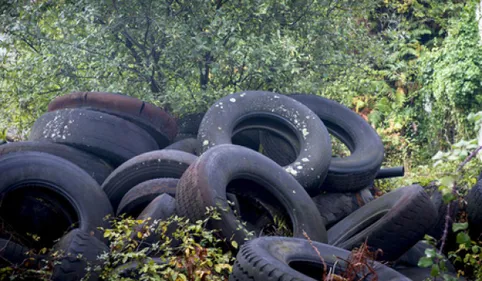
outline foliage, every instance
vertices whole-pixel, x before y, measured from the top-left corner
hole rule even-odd
[[[343,1],[336,3],[329,1],[214,1],[210,0],[153,2],[144,0],[130,1],[35,1],[28,3],[19,0],[10,2],[0,19],[6,38],[1,45],[6,51],[1,68],[2,82],[0,88],[4,104],[10,105],[3,110],[7,119],[4,124],[12,124],[26,130],[53,97],[73,90],[122,92],[166,107],[179,114],[205,110],[215,99],[232,92],[244,89],[258,89],[288,92],[297,90],[319,93],[327,73],[344,72],[361,60],[367,60],[369,55],[361,42],[368,42],[366,33],[357,23],[354,15],[363,13],[371,1]],[[351,52],[355,49],[362,54],[354,56]]]
[[[220,220],[219,213],[212,208],[206,211],[207,219],[194,222],[174,215],[165,220],[137,220],[130,218],[117,218],[112,220],[112,229],[103,229],[104,236],[110,242],[110,252],[101,254],[94,263],[88,263],[86,279],[93,274],[100,276],[101,280],[167,280],[171,281],[228,280],[234,260],[231,251],[225,251],[226,241],[218,237],[216,230],[208,230],[206,226],[209,220]],[[43,267],[39,270],[29,268],[25,263],[15,266],[6,267],[0,270],[0,276],[7,276],[19,278],[34,277],[38,280],[49,280],[56,261],[60,261],[66,254],[51,251],[47,257],[42,258]],[[156,243],[148,243],[147,238],[153,234],[158,238]],[[32,259],[38,256],[31,253]]]

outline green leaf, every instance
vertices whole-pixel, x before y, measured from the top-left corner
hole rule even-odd
[[[452,228],[453,231],[456,232],[463,230],[466,230],[468,227],[468,223],[466,222],[464,223],[453,223]]]
[[[419,259],[418,265],[419,267],[423,267],[425,268],[429,267],[433,265],[433,262],[431,258],[427,257],[423,257]]]
[[[437,264],[433,264],[431,270],[431,274],[430,272],[431,276],[435,277],[438,276],[439,276],[440,272],[440,269],[438,265]]]
[[[232,241],[231,243],[234,248],[237,249],[238,247],[238,243],[236,241]]]
[[[436,250],[437,249],[429,248],[425,250],[425,256],[431,258],[435,257],[437,255]]]
[[[470,238],[468,234],[464,232],[461,232],[457,234],[456,238],[456,242],[459,244],[470,244],[471,239]]]
[[[452,187],[455,181],[455,178],[451,176],[444,176],[446,177],[442,177],[439,181],[441,185],[448,187]]]

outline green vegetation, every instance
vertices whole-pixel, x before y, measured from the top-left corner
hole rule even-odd
[[[282,93],[303,92],[321,95],[338,101],[353,109],[373,125],[384,141],[388,166],[405,165],[407,173],[405,178],[379,181],[380,187],[385,190],[416,182],[424,185],[438,180],[447,201],[461,200],[474,183],[480,170],[478,159],[471,159],[460,172],[456,168],[480,143],[475,139],[479,133],[482,101],[482,48],[476,16],[476,0],[395,0],[361,1],[300,0],[295,1],[255,0],[231,1],[223,0],[169,1],[136,0],[132,1],[52,0],[25,1],[11,0],[0,3],[0,139],[5,138],[9,128],[25,138],[32,124],[54,97],[74,91],[95,91],[122,92],[162,106],[176,115],[204,111],[219,97],[240,90],[268,90]],[[467,268],[465,273],[482,278],[480,242],[468,239],[463,213],[454,225],[458,247],[449,254],[450,260],[463,262]],[[432,266],[435,275],[443,271],[433,260],[440,257],[430,251],[423,265]],[[220,264],[228,264],[230,258],[216,254]]]

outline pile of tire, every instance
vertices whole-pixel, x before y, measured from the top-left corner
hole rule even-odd
[[[29,249],[51,248],[70,254],[55,264],[51,280],[80,280],[85,274],[87,261],[95,264],[97,256],[109,251],[109,245],[99,228],[110,228],[107,217],[126,215],[136,218],[165,219],[174,214],[196,221],[203,218],[207,207],[219,207],[221,220],[212,221],[209,226],[242,247],[229,249],[238,253],[230,280],[316,280],[325,273],[315,247],[329,267],[341,271],[348,266],[350,251],[366,242],[371,251],[381,250],[370,272],[357,272],[363,280],[423,280],[430,275],[430,270],[416,267],[418,260],[429,246],[420,242],[425,234],[440,235],[439,223],[441,214],[426,191],[419,185],[400,187],[375,199],[371,187],[375,179],[382,177],[380,168],[384,157],[383,145],[375,130],[359,115],[337,102],[316,95],[296,94],[286,95],[261,91],[245,91],[229,95],[216,101],[207,112],[176,119],[161,108],[135,98],[119,94],[95,92],[77,92],[56,98],[32,127],[28,141],[0,144],[0,217],[5,229],[0,234],[0,265],[21,263]],[[266,227],[278,216],[286,221],[292,235],[288,237],[266,235]],[[348,157],[332,157],[331,137],[339,139],[351,151]],[[37,240],[30,237],[26,233],[36,233]],[[13,234],[18,238],[14,243],[10,238]],[[89,280],[100,280],[98,276],[91,276]]]

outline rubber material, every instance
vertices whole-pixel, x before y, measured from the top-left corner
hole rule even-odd
[[[48,112],[68,108],[83,108],[107,113],[124,119],[135,124],[143,129],[147,132],[155,139],[158,144],[159,148],[163,148],[169,144],[173,140],[177,133],[177,125],[175,119],[164,110],[152,104],[143,101],[136,98],[125,95],[113,93],[99,92],[72,92],[72,93],[58,97],[48,104]]]
[[[327,229],[331,227],[336,223],[353,212],[374,199],[368,188],[367,188],[355,193],[324,193],[311,198],[315,203],[320,214],[323,218],[325,222]]]
[[[472,188],[467,196],[467,207],[466,209],[468,217],[469,228],[470,234],[473,239],[479,239],[482,235],[482,180],[478,180]]]
[[[40,141],[48,141],[72,146],[95,155],[107,161],[116,167],[134,156],[150,151],[158,149],[158,145],[152,137],[139,127],[130,122],[109,114],[82,109],[64,109],[59,111],[44,113],[34,124],[30,133],[29,140]]]
[[[178,150],[186,152],[195,155],[197,155],[199,150],[200,150],[200,145],[197,139],[198,138],[194,138],[190,137],[191,138],[187,138],[177,141],[170,145],[165,148],[165,149]]]
[[[250,241],[244,244],[238,253],[233,267],[233,271],[229,279],[231,281],[296,281],[311,281],[322,280],[323,272],[323,265],[319,256],[313,248],[314,247],[318,250],[328,268],[336,268],[334,272],[338,275],[348,267],[345,261],[349,259],[350,252],[342,249],[325,244],[316,242],[311,246],[308,240],[304,239],[281,237],[262,237]],[[366,269],[358,269],[357,277],[353,280],[376,280],[391,281],[391,280],[410,281],[411,280],[392,269],[378,262],[374,262],[372,266],[377,275],[372,274]],[[366,273],[366,278],[362,278]]]
[[[24,142],[15,142],[0,146],[0,157],[9,153],[20,151],[35,151],[48,153],[68,160],[81,168],[91,176],[101,185],[108,175],[113,171],[113,167],[98,157],[74,148],[65,145],[42,141],[26,141]]]
[[[62,238],[54,248],[54,252],[57,250],[61,257],[58,265],[55,265],[52,275],[51,280],[56,281],[80,281],[87,273],[86,268],[89,267],[93,269],[99,263],[98,256],[106,252],[109,252],[109,248],[99,240],[85,232],[78,229],[74,229]],[[84,280],[92,281],[99,280],[99,275],[92,271],[89,274],[89,278]]]
[[[430,199],[421,186],[417,185],[412,185],[396,189],[370,202],[345,218],[336,224],[328,230],[328,234],[329,244],[349,250],[359,246],[366,241],[372,250],[382,249],[383,253],[379,260],[392,261],[397,259],[422,239],[429,229],[434,225],[437,215],[437,213]]]
[[[97,227],[109,228],[109,223],[103,219],[109,215],[113,215],[112,208],[108,199],[95,180],[79,167],[64,159],[47,153],[30,152],[16,152],[0,157],[0,171],[2,171],[2,179],[0,182],[0,195],[3,196],[7,193],[23,187],[28,188],[32,188],[36,186],[40,186],[60,195],[70,203],[69,206],[74,209],[79,220],[79,228],[87,232],[93,232],[98,238],[103,237],[103,233]]]
[[[284,167],[310,194],[318,194],[321,185],[325,179],[331,159],[331,144],[328,132],[319,118],[306,106],[286,96],[271,92],[257,91],[247,91],[232,94],[218,100],[206,113],[201,123],[198,134],[198,139],[202,145],[201,150],[202,154],[216,145],[225,144],[231,144],[233,135],[244,130],[253,129],[262,129],[276,132],[280,134],[292,134],[299,141],[300,151],[295,161]]]
[[[280,203],[279,207],[285,210],[292,224],[294,237],[303,237],[303,230],[315,241],[327,242],[326,231],[322,219],[310,197],[294,178],[283,170],[280,166],[270,159],[250,149],[240,146],[228,144],[214,146],[200,156],[186,171],[178,183],[176,198],[176,206],[177,214],[188,218],[194,221],[204,218],[206,207],[215,207],[221,209],[220,214],[221,220],[211,220],[211,227],[220,230],[223,236],[234,239],[239,245],[243,244],[248,237],[243,226],[239,225],[233,212],[227,202],[226,194],[228,182],[238,179],[251,180],[263,188],[253,191],[257,198],[272,200],[276,199]],[[235,194],[245,192],[242,190],[233,190],[228,191]]]
[[[165,193],[175,198],[176,191],[176,187],[178,183],[179,179],[169,178],[161,178],[146,181],[139,184],[134,187],[127,192],[122,199],[117,210],[117,215],[125,214],[129,216],[136,217],[149,205],[149,203],[161,194]]]
[[[306,106],[316,114],[321,119],[331,135],[337,138],[346,145],[351,152],[350,156],[340,158],[335,156],[331,161],[329,167],[328,173],[321,189],[333,192],[351,192],[361,190],[370,184],[374,179],[381,166],[384,156],[384,149],[382,141],[373,128],[362,118],[357,114],[348,108],[335,101],[315,95],[301,94],[290,94],[289,97],[298,101]],[[282,146],[286,141],[273,140],[270,145],[264,143],[266,141],[266,134],[262,140],[262,144],[265,149],[265,153],[270,157],[278,155],[287,159],[292,151]]]
[[[163,178],[180,178],[184,172],[198,157],[182,151],[174,150],[168,150],[167,149],[149,152],[139,155],[127,161],[112,172],[102,185],[102,188],[107,195],[114,209],[117,210],[119,204],[124,195],[132,188],[141,183],[152,179]]]

